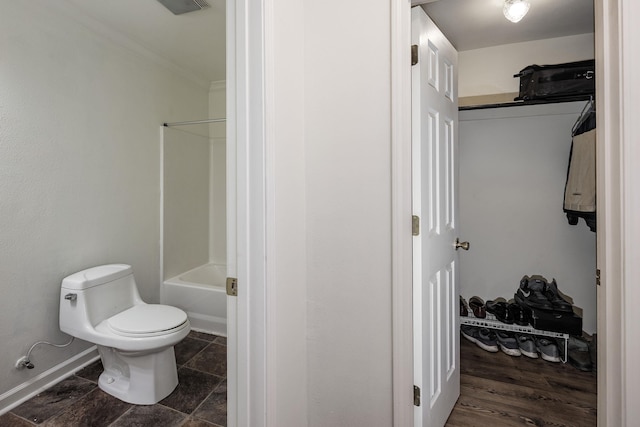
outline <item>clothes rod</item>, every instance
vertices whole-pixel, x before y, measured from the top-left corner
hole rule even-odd
[[[189,121],[178,122],[168,123],[163,123],[163,127],[179,126],[183,125],[200,124],[210,123],[225,122],[227,118],[220,118],[216,119],[209,119],[205,120]]]

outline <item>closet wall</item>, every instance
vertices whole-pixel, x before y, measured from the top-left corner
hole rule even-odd
[[[459,52],[459,97],[465,97],[518,92],[519,80],[512,76],[525,67],[532,64],[545,65],[590,59],[594,59],[594,33],[584,34],[526,42],[501,45],[487,48],[464,51]]]
[[[583,310],[583,329],[591,333],[596,330],[596,302],[595,273],[596,235],[588,229],[582,219],[577,226],[569,225],[562,209],[572,128],[585,102],[575,102],[466,111],[460,112],[459,132],[460,140],[460,237],[471,242],[471,251],[460,253],[460,272],[461,294],[467,298],[477,294],[486,300],[498,297],[512,298],[523,275],[540,274],[549,279],[556,278],[560,290],[574,299],[574,304]]]

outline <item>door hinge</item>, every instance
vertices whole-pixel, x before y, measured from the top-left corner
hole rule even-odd
[[[417,64],[418,62],[419,55],[418,54],[418,45],[412,45],[411,48],[411,64],[412,66]]]
[[[226,292],[228,296],[237,296],[237,279],[235,278],[228,277],[226,280]]]
[[[421,404],[421,392],[419,387],[414,385],[414,406],[420,406]]]
[[[596,269],[596,285],[599,286],[601,285],[601,273],[600,269]]]
[[[414,236],[418,236],[420,232],[420,219],[418,216],[414,215],[412,217],[412,235]]]

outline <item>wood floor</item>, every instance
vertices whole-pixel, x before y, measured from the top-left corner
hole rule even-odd
[[[448,427],[557,426],[578,427],[596,426],[597,389],[596,374],[582,372],[568,364],[546,362],[541,359],[532,359],[525,357],[511,357],[501,352],[493,354],[485,351],[465,339],[461,339],[461,395],[446,425]]]
[[[189,335],[174,347],[179,384],[169,396],[154,405],[132,405],[107,394],[98,388],[98,377],[103,371],[102,363],[97,361],[6,413],[0,416],[0,427],[214,427],[226,426],[227,390],[226,382],[227,358],[226,338],[192,331]]]

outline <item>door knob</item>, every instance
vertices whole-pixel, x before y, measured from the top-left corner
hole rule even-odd
[[[464,249],[464,250],[468,251],[470,246],[469,242],[460,242],[458,238],[456,238],[455,247],[456,251],[457,250],[460,248]]]

